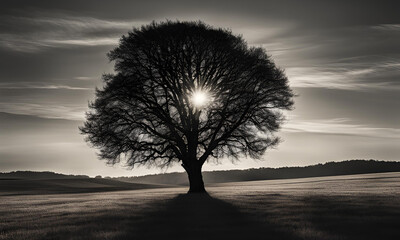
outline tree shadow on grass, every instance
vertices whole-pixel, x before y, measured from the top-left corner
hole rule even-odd
[[[156,211],[149,213],[137,224],[125,230],[128,230],[116,238],[118,239],[192,239],[196,240],[203,239],[211,240],[216,239],[228,239],[232,240],[239,239],[294,239],[286,233],[278,232],[274,226],[263,224],[255,220],[250,216],[240,212],[238,208],[227,202],[214,198],[207,194],[181,194],[165,203],[160,211]]]
[[[392,202],[382,196],[367,196],[350,197],[339,197],[314,196],[303,198],[307,205],[308,216],[304,220],[315,228],[325,232],[333,239],[358,239],[362,240],[389,239],[400,239],[400,213],[398,210],[398,203]],[[396,198],[391,201],[396,201]]]

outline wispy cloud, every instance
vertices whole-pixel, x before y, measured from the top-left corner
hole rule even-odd
[[[371,27],[371,28],[376,30],[391,31],[400,31],[400,24],[379,24],[381,25],[376,25]]]
[[[86,107],[75,105],[58,105],[54,104],[22,103],[16,103],[0,102],[0,112],[3,112],[17,114],[31,115],[40,117],[45,118],[64,119],[75,120],[84,120],[85,111],[88,109]]]
[[[120,21],[99,19],[90,17],[75,17],[63,15],[48,17],[4,17],[0,18],[2,22],[3,29],[0,35],[0,42],[2,47],[15,51],[26,52],[36,52],[47,48],[79,46],[110,46],[118,44],[120,36],[130,30],[135,26],[140,26],[143,22],[133,21]],[[7,28],[7,24],[12,25],[14,28]]]
[[[386,61],[375,63],[355,64],[342,63],[328,64],[321,66],[291,67],[286,69],[286,72],[290,80],[293,87],[314,88],[312,87],[320,88],[354,90],[383,89],[400,89],[400,81],[398,81],[400,64],[400,60],[396,61]],[[386,79],[385,78],[393,75],[397,75],[397,77]]]
[[[113,37],[109,38],[96,38],[76,39],[56,40],[57,39],[43,40],[43,42],[49,46],[57,46],[68,45],[87,46],[95,46],[104,45],[104,46],[108,45],[113,46],[111,45],[116,45],[118,42],[118,38]]]
[[[131,21],[125,21],[107,20],[90,17],[78,17],[62,15],[58,15],[60,16],[46,17],[34,18],[22,17],[18,18],[24,21],[33,21],[34,23],[41,24],[52,25],[68,29],[72,29],[80,31],[83,30],[93,30],[98,29],[102,30],[107,29],[115,29],[124,30],[132,28],[135,22]]]
[[[65,85],[60,85],[44,83],[35,83],[27,82],[23,82],[21,83],[0,83],[0,89],[55,89],[74,90],[94,90],[91,88],[77,87]]]
[[[393,138],[400,139],[400,129],[396,128],[384,128],[374,127],[366,125],[360,124],[354,124],[350,119],[344,118],[337,118],[335,119],[321,119],[306,121],[299,121],[294,120],[286,124],[283,129],[285,131],[294,133],[299,132],[303,132],[319,134],[349,135],[379,138]]]
[[[35,39],[33,37],[14,34],[9,34],[3,33],[5,34],[0,34],[0,47],[19,52],[23,52],[30,53],[37,52],[44,48],[50,47],[52,46],[46,43],[41,40]]]
[[[288,27],[277,35],[269,36],[262,40],[262,45],[272,56],[279,66],[285,68],[291,86],[305,88],[321,88],[351,90],[371,90],[376,89],[387,90],[400,89],[400,44],[400,24],[385,24],[375,26],[359,25],[355,26],[318,29],[307,29],[300,27]]]
[[[78,80],[83,80],[85,81],[89,80],[93,80],[94,78],[93,77],[83,76],[78,76],[73,79]]]

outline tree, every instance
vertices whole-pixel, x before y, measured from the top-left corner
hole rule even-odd
[[[214,28],[201,22],[169,22],[153,23],[136,29],[121,37],[119,46],[108,54],[110,61],[115,61],[115,73],[102,76],[105,84],[102,90],[96,89],[96,100],[89,104],[90,110],[87,114],[87,119],[80,131],[87,135],[86,140],[96,147],[100,149],[99,157],[111,164],[119,163],[122,158],[126,160],[128,166],[143,165],[167,166],[174,162],[180,162],[188,175],[190,186],[189,192],[205,192],[201,169],[206,160],[226,157],[237,160],[240,155],[258,159],[269,148],[278,144],[279,140],[274,134],[279,128],[283,120],[281,110],[290,110],[293,104],[293,95],[284,72],[278,68],[262,48],[248,46],[241,36],[234,36],[230,30]]]

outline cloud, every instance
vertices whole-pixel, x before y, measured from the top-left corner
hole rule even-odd
[[[31,37],[27,36],[23,36],[15,34],[0,34],[0,48],[4,48],[15,51],[20,52],[32,53],[34,52],[41,51],[39,50],[47,47],[51,47],[50,45],[38,40],[32,39]]]
[[[400,76],[399,72],[400,66],[400,60],[394,61],[382,61],[381,59],[377,58],[375,63],[371,62],[365,62],[351,63],[341,62],[320,66],[292,67],[286,68],[286,73],[291,83],[291,87],[310,88],[325,88],[332,89],[355,90],[369,90],[374,89],[389,90],[400,89]]]
[[[98,46],[117,45],[118,41],[118,38],[88,38],[84,39],[75,39],[57,40],[53,39],[49,40],[43,40],[44,43],[48,44],[48,46],[54,46],[52,47],[61,46],[73,45],[82,46]]]
[[[376,68],[366,69],[349,69],[313,67],[300,67],[298,68],[287,68],[286,71],[292,87],[307,88],[326,88],[331,89],[354,90],[383,89],[393,89],[395,88],[400,89],[400,86],[393,86],[392,84],[385,82],[369,82],[363,81],[363,75],[373,73],[378,70]]]
[[[76,80],[81,80],[88,81],[86,80],[91,80],[95,79],[92,77],[82,76],[78,76],[73,78]]]
[[[381,25],[376,25],[371,27],[372,29],[386,31],[400,31],[400,24],[379,24]]]
[[[365,137],[382,138],[391,138],[400,139],[400,128],[386,128],[372,127],[367,125],[350,123],[353,121],[346,118],[336,118],[334,119],[319,119],[315,120],[305,121],[294,120],[288,123],[283,127],[283,131],[293,133],[302,132],[322,134],[346,135],[361,136]]]
[[[135,26],[139,26],[143,23],[139,21],[124,21],[106,20],[90,17],[76,17],[64,15],[56,15],[49,17],[38,17],[34,16],[28,17],[15,17],[9,16],[0,18],[2,22],[0,25],[1,34],[0,35],[0,42],[2,47],[10,50],[31,53],[40,51],[49,48],[53,48],[77,46],[110,46],[117,45],[120,36],[130,30]]]
[[[34,103],[18,103],[0,102],[0,112],[10,113],[15,114],[19,114],[36,116],[44,118],[64,119],[75,120],[83,120],[85,115],[85,111],[87,110],[87,107],[83,107],[80,105],[61,105],[42,103],[41,104],[37,103],[33,104]]]
[[[27,82],[23,82],[21,83],[0,83],[0,89],[56,89],[75,90],[93,90],[92,88],[76,87],[65,85],[59,85],[44,83],[35,83]]]
[[[264,38],[258,40],[279,66],[286,70],[291,86],[305,88],[317,88],[338,89],[358,91],[363,91],[376,89],[389,90],[400,89],[400,44],[400,34],[394,30],[400,29],[398,24],[378,26],[386,31],[377,31],[374,26],[362,25],[342,27],[333,27],[320,29],[306,28],[300,25],[291,25],[287,24],[285,28],[273,35],[268,35]]]
[[[40,25],[45,24],[51,27],[51,25],[67,29],[72,29],[77,31],[81,31],[86,30],[92,31],[97,29],[101,30],[108,29],[113,29],[124,30],[132,28],[136,23],[132,21],[116,21],[106,20],[90,17],[78,17],[63,15],[58,15],[60,16],[46,17],[34,18],[24,17],[20,17],[19,19],[26,22],[31,21],[35,23]]]

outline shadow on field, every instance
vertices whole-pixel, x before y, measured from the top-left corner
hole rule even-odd
[[[373,240],[378,239],[400,239],[400,213],[398,209],[399,202],[395,199],[389,199],[384,196],[370,196],[366,195],[355,198],[349,197],[340,197],[312,196],[304,198],[303,201],[306,202],[308,215],[302,220],[311,225],[311,229],[317,229],[323,232],[331,239]]]
[[[293,239],[293,237],[289,237],[286,233],[278,232],[274,226],[269,226],[256,221],[249,216],[242,213],[234,206],[221,200],[212,197],[207,194],[181,194],[165,203],[159,211],[155,211],[145,215],[140,223],[127,229],[127,232],[121,234],[117,239],[193,239],[205,239],[209,240],[218,239],[272,239]]]

